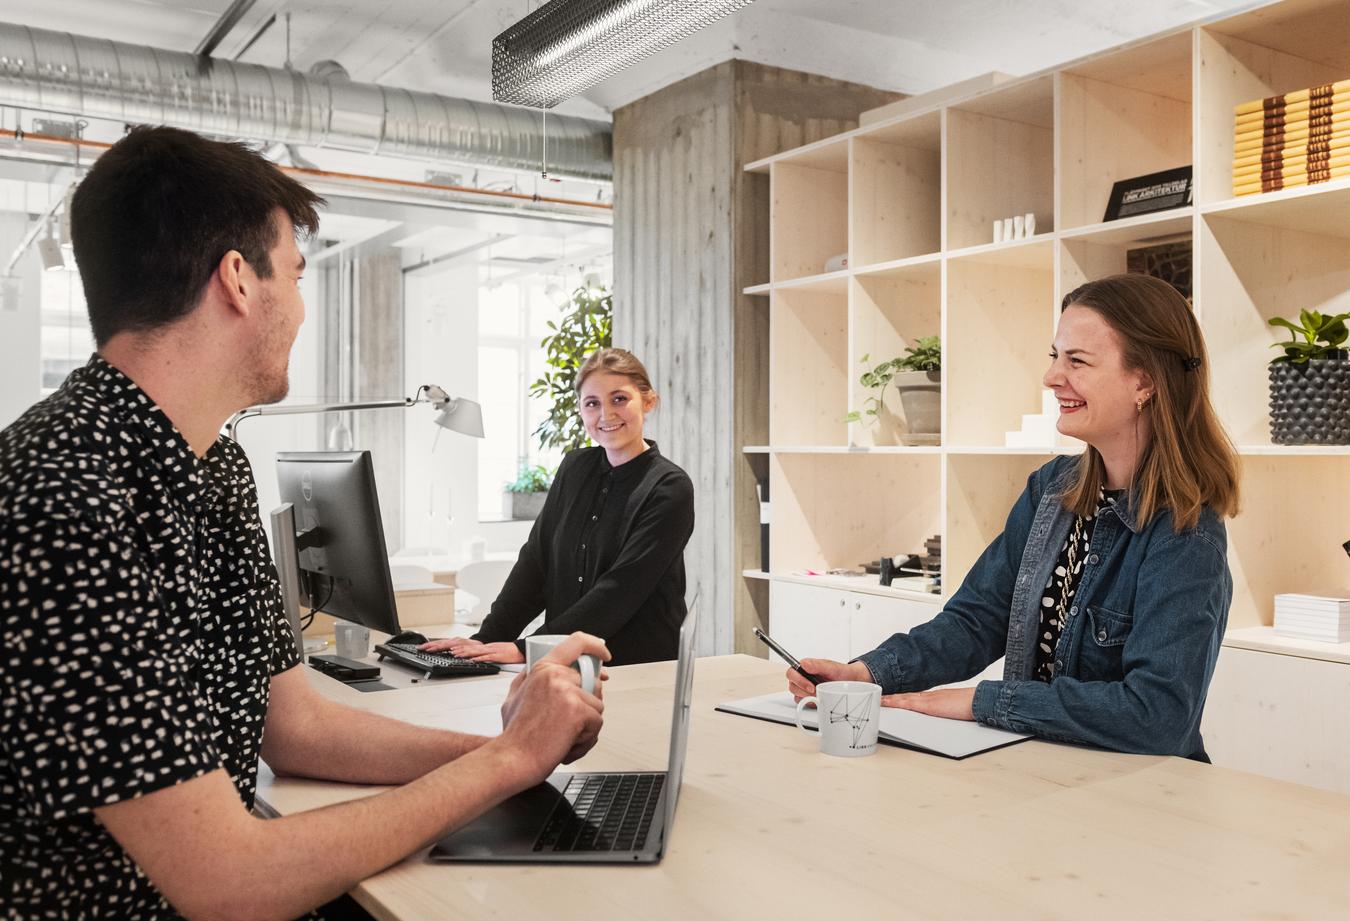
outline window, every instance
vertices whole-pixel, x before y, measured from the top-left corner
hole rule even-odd
[[[530,397],[529,386],[543,374],[545,358],[539,341],[550,332],[546,324],[561,315],[559,299],[546,293],[544,279],[535,278],[481,288],[479,300],[479,393],[485,419],[492,419],[495,430],[511,433],[511,437],[485,439],[479,446],[478,511],[480,520],[503,519],[503,487],[515,479],[521,464],[541,464],[553,470],[562,458],[558,449],[541,450],[533,433],[548,412],[548,406]]]
[[[86,363],[95,349],[80,276],[74,269],[67,268],[41,272],[40,391],[44,397],[58,388],[70,372]]]

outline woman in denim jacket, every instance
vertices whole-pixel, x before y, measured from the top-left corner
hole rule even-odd
[[[1060,457],[1033,473],[998,538],[986,549],[944,609],[931,622],[894,636],[850,664],[804,659],[804,669],[826,679],[876,681],[890,706],[1128,752],[1179,755],[1207,761],[1198,727],[1233,596],[1223,520],[1237,512],[1237,459],[1210,403],[1202,335],[1190,307],[1175,289],[1158,279],[1131,273],[1088,282],[1066,296],[1044,384],[1055,392],[1061,408],[1058,430],[1088,444],[1081,457]],[[968,688],[926,690],[974,676],[1005,655],[1004,678]],[[814,687],[790,669],[789,688],[800,698]]]

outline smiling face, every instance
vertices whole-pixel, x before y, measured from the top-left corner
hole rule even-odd
[[[1138,400],[1152,399],[1152,388],[1145,372],[1125,369],[1123,350],[1118,335],[1095,310],[1071,304],[1062,314],[1051,353],[1051,364],[1043,379],[1044,385],[1055,393],[1061,409],[1056,428],[1063,434],[1087,442],[1105,453],[1123,440],[1138,438]]]
[[[596,371],[586,377],[580,391],[581,416],[587,433],[594,442],[605,449],[612,465],[616,465],[630,459],[645,450],[643,439],[644,416],[655,406],[655,397],[652,393],[643,394],[628,376],[602,371]]]

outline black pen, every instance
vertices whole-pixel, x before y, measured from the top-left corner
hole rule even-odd
[[[766,633],[758,627],[754,627],[752,632],[774,652],[787,662],[791,668],[795,670],[815,686],[823,682],[821,678],[805,670],[797,659]]]

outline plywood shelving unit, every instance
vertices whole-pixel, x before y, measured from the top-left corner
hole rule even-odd
[[[1229,527],[1230,559],[1236,582],[1229,629],[1246,636],[1273,621],[1273,594],[1292,591],[1350,591],[1350,568],[1338,544],[1350,535],[1344,508],[1350,477],[1350,448],[1296,448],[1270,444],[1266,363],[1279,336],[1265,321],[1306,308],[1350,310],[1350,180],[1236,199],[1231,196],[1232,112],[1239,102],[1350,77],[1350,1],[1294,0],[1152,38],[780,154],[746,168],[770,176],[770,279],[746,293],[764,294],[770,317],[770,444],[746,447],[742,463],[768,464],[773,507],[770,581],[796,579],[801,570],[857,566],[884,553],[915,552],[935,532],[944,536],[944,591],[952,592],[1006,518],[1030,471],[1073,446],[1004,448],[1004,433],[1041,408],[1041,382],[1062,296],[1083,281],[1125,270],[1128,250],[1162,240],[1191,240],[1194,304],[1208,340],[1215,405],[1243,456],[1244,514]],[[892,393],[882,421],[848,424],[843,417],[867,395],[858,383],[864,354],[877,361],[893,358],[917,338],[937,333],[943,340],[943,435],[940,447],[904,447],[905,420]],[[1192,206],[1102,223],[1114,181],[1192,164],[1197,188]],[[1036,214],[1035,237],[992,244],[992,221],[1028,211]],[[846,251],[848,268],[826,274],[826,261]]]

